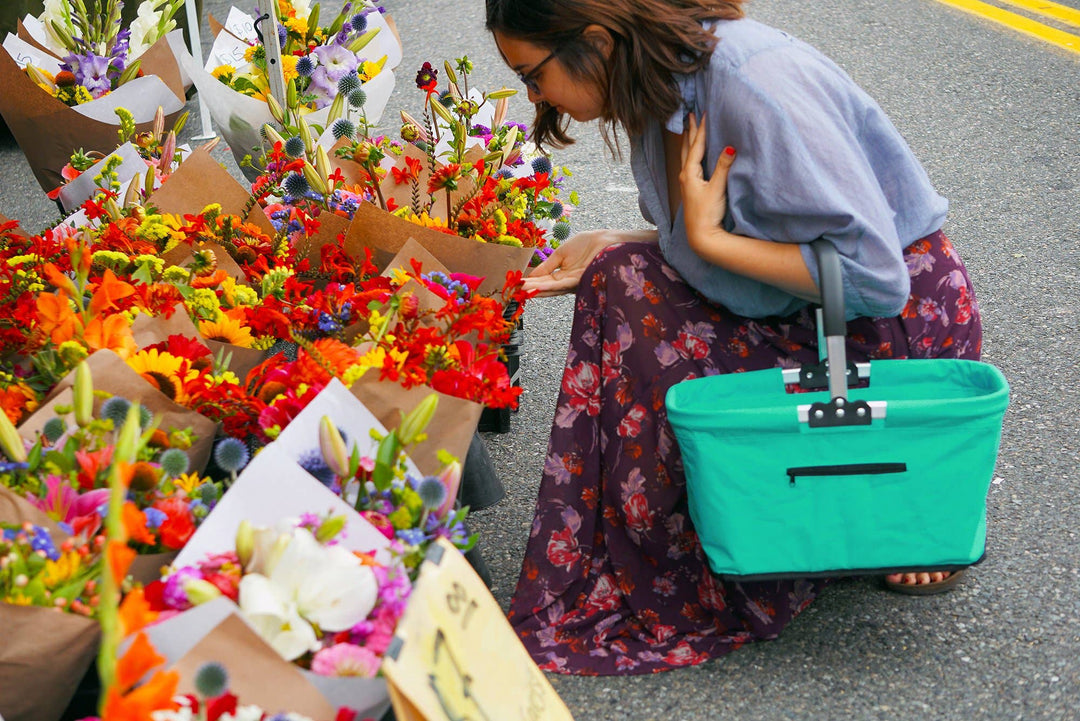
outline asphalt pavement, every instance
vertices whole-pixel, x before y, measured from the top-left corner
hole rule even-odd
[[[1077,338],[1080,326],[1080,57],[931,0],[837,0],[825,4],[790,0],[756,0],[749,5],[750,16],[782,28],[819,47],[848,71],[887,110],[951,205],[946,231],[963,256],[976,287],[985,329],[984,358],[1002,369],[1013,390],[990,496],[987,555],[956,591],[923,600],[885,593],[876,579],[842,580],[831,587],[776,640],[749,646],[704,666],[646,677],[588,678],[551,676],[554,685],[578,720],[647,719],[1062,719],[1080,718],[1080,505],[1076,488],[1080,480],[1080,374],[1077,369]],[[522,561],[568,339],[573,303],[565,298],[531,300],[526,312],[521,377],[526,391],[507,434],[485,434],[485,440],[509,493],[501,503],[474,516],[499,602],[506,608]],[[412,79],[420,64],[468,55],[477,66],[472,85],[493,88],[516,83],[484,31],[482,0],[385,0],[404,40],[405,54],[389,109],[419,110],[423,99]],[[575,228],[642,227],[628,166],[609,156],[594,127],[573,127],[581,142],[560,153],[556,162],[570,166],[583,201],[574,219]],[[53,219],[54,209],[39,191],[15,143],[0,135],[0,211],[36,230]],[[511,118],[530,121],[531,110],[523,100],[512,103]],[[206,8],[222,19],[231,5],[227,0],[207,0]]]

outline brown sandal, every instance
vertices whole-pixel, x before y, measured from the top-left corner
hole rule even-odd
[[[951,571],[949,576],[942,580],[923,584],[911,584],[899,582],[884,581],[886,588],[891,591],[902,594],[919,596],[939,594],[949,590],[959,583],[965,571],[961,570]]]

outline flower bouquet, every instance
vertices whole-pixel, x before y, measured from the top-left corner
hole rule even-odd
[[[29,523],[18,525],[0,523],[0,624],[4,639],[0,646],[0,715],[8,721],[53,721],[59,718],[95,654],[99,635],[96,619],[98,602],[97,581],[101,571],[102,535],[83,540],[52,534],[45,528]]]
[[[262,128],[267,125],[296,126],[300,116],[321,133],[346,101],[338,86],[343,75],[356,78],[356,90],[363,90],[365,113],[372,122],[377,122],[394,86],[393,69],[401,60],[401,45],[377,6],[367,1],[347,2],[329,24],[320,25],[320,5],[278,0],[275,24],[270,18],[256,19],[233,8],[224,26],[217,26],[216,40],[204,68],[197,67],[190,56],[182,61],[244,172],[253,180],[258,174],[258,163],[265,150]],[[269,65],[265,43],[267,37],[275,39],[281,60],[280,66]],[[272,96],[275,73],[282,74],[286,97]]]
[[[119,17],[120,0],[96,0],[88,2],[61,0],[60,11],[53,11],[49,28],[55,32],[66,54],[54,55],[40,44],[34,45],[10,34],[4,42],[5,52],[0,52],[0,81],[6,89],[0,99],[0,112],[21,147],[41,187],[48,193],[63,183],[60,173],[75,148],[109,153],[115,146],[119,122],[114,111],[126,107],[140,133],[151,129],[159,106],[172,122],[186,103],[183,81],[168,39],[160,37],[136,59],[132,57],[130,28],[121,29]],[[180,0],[171,0],[169,7],[180,7]]]
[[[511,91],[505,89],[485,94],[467,85],[473,64],[465,57],[444,65],[449,81],[446,93],[438,92],[438,72],[426,62],[417,77],[417,87],[425,92],[425,108],[421,121],[403,112],[402,138],[407,142],[404,152],[389,155],[368,137],[340,135],[331,161],[344,177],[357,177],[387,214],[381,214],[366,206],[356,211],[360,220],[349,229],[352,240],[393,254],[409,237],[414,237],[451,270],[484,277],[480,292],[490,292],[500,285],[507,271],[520,270],[543,259],[553,245],[569,236],[569,207],[577,202],[576,192],[560,199],[567,171],[554,166],[548,157],[539,155],[526,161],[523,126],[505,121]]]

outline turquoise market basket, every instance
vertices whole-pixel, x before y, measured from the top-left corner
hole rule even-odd
[[[754,578],[851,575],[872,572],[918,570],[956,570],[980,561],[984,553],[986,533],[986,498],[995,465],[1008,398],[1007,381],[995,367],[986,363],[951,359],[875,361],[857,366],[844,363],[842,290],[823,277],[825,336],[828,353],[846,373],[828,374],[829,363],[794,371],[778,369],[704,377],[675,384],[666,395],[667,413],[681,450],[686,473],[690,514],[711,567],[716,574]],[[821,240],[815,246],[823,276],[828,272],[839,281],[839,261],[832,246]],[[829,389],[799,393],[786,393],[785,384],[800,381],[807,388],[827,378]],[[868,387],[847,389],[846,378],[868,377]]]

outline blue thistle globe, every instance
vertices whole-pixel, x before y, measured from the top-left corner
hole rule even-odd
[[[159,459],[159,463],[165,475],[169,478],[176,478],[181,476],[188,472],[190,465],[190,460],[185,452],[176,448],[172,448],[163,452]]]
[[[542,156],[534,159],[531,164],[532,169],[535,174],[549,174],[553,171],[553,166],[550,159],[544,156]]]
[[[337,140],[344,138],[352,139],[355,135],[356,131],[356,125],[346,118],[340,118],[332,124],[331,130],[333,137]]]
[[[508,179],[513,178],[513,171],[506,167],[502,167],[494,176],[499,179]]]
[[[228,674],[224,666],[215,662],[206,662],[197,671],[194,679],[196,690],[205,698],[213,698],[223,695],[228,689]]]
[[[356,108],[361,108],[366,102],[367,96],[363,89],[358,88],[348,95],[348,101],[351,107]]]
[[[66,430],[66,425],[62,419],[53,417],[47,421],[42,431],[45,438],[49,443],[54,443],[63,435]]]
[[[347,95],[360,88],[361,84],[359,77],[355,72],[349,72],[341,77],[338,82],[338,92],[343,95]]]
[[[101,419],[112,420],[114,427],[119,428],[125,421],[131,404],[129,401],[119,396],[114,396],[105,401],[100,410]]]
[[[421,480],[417,488],[417,492],[425,509],[431,510],[440,507],[445,500],[447,494],[445,485],[437,478],[429,476]]]
[[[310,56],[304,56],[299,58],[296,64],[296,71],[299,76],[304,77],[311,77],[316,67],[316,64]]]
[[[245,444],[238,439],[227,437],[218,442],[214,450],[213,456],[216,463],[221,470],[227,473],[237,473],[245,467],[250,459],[250,454]]]
[[[304,141],[300,136],[293,136],[286,140],[284,147],[286,154],[293,158],[298,158],[305,154],[306,148]]]
[[[287,194],[296,197],[302,197],[307,193],[310,187],[306,179],[301,173],[292,172],[285,177],[282,184]]]
[[[365,13],[357,13],[351,17],[349,23],[354,32],[361,33],[365,32],[368,26],[367,18]]]
[[[333,470],[327,464],[320,451],[316,450],[304,454],[298,461],[299,465],[306,471],[316,478],[324,486],[329,487],[338,479]]]
[[[140,427],[144,430],[148,428],[153,420],[153,414],[148,408],[141,404],[138,405],[139,421]]]
[[[561,218],[564,214],[565,210],[563,204],[559,201],[554,201],[550,210],[550,217],[553,219],[557,219]]]
[[[570,225],[565,222],[557,222],[552,229],[552,235],[557,241],[562,242],[566,240],[570,237]]]
[[[219,498],[218,488],[213,483],[205,483],[200,485],[197,490],[198,496],[206,505],[212,505],[216,503]]]

